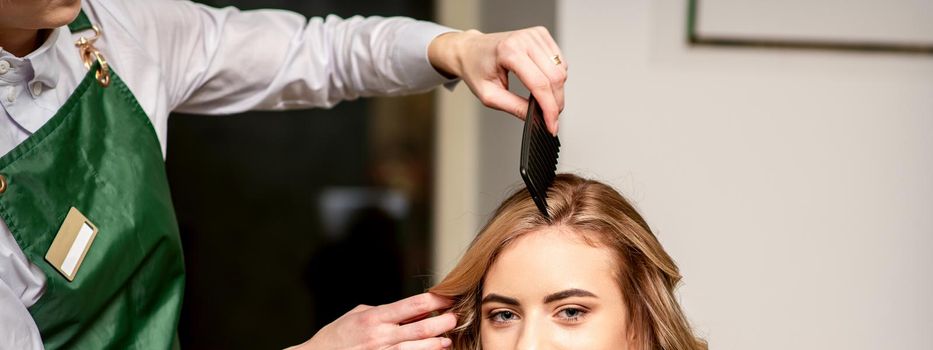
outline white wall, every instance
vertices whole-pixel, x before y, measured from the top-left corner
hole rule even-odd
[[[433,276],[437,282],[454,266],[475,234],[477,223],[476,219],[478,156],[478,138],[480,106],[462,82],[452,93],[441,89],[437,89],[435,180],[433,223]],[[479,22],[480,0],[436,0],[438,22],[454,28],[468,29],[477,27]]]
[[[685,0],[560,0],[556,8],[560,42],[570,66],[566,106],[561,126],[561,170],[578,172],[611,183],[637,204],[667,249],[678,262],[685,277],[680,295],[690,318],[715,349],[933,349],[933,56],[923,56],[750,49],[690,48],[685,45]]]

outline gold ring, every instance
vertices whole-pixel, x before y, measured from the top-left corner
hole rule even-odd
[[[555,65],[561,65],[562,62],[559,55],[554,55],[552,58],[553,62],[554,60]]]

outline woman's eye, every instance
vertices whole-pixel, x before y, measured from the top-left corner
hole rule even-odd
[[[567,321],[574,322],[578,321],[586,315],[587,311],[581,308],[569,307],[564,309],[563,309],[558,312],[558,316],[562,319]]]
[[[518,315],[513,312],[506,310],[498,311],[494,312],[489,316],[490,320],[496,323],[505,323],[513,321],[518,319]]]

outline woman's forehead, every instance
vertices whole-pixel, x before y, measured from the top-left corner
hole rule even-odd
[[[613,252],[605,246],[591,244],[579,231],[563,226],[549,226],[524,234],[513,241],[501,251],[487,272],[484,283],[484,294],[493,293],[510,293],[517,297],[523,296],[533,297],[571,288],[606,290],[618,290],[616,275],[618,269],[616,265]]]

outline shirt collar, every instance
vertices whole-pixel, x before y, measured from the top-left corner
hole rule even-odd
[[[60,27],[52,30],[45,42],[36,50],[24,57],[24,59],[30,62],[34,73],[34,77],[30,83],[31,84],[36,81],[40,82],[48,88],[55,88],[58,82],[61,68],[59,63],[56,59],[61,53],[56,51],[61,49],[64,46],[59,42],[64,41],[67,47],[68,35],[61,35],[64,27]]]

